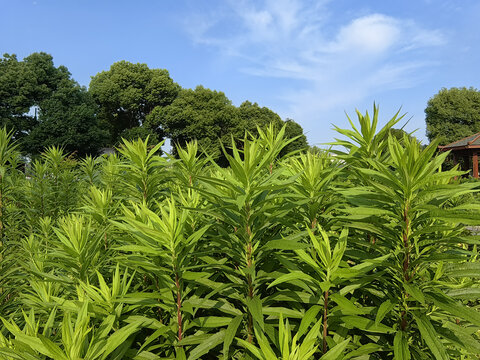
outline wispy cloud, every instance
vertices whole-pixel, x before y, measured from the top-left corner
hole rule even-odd
[[[291,114],[308,128],[314,125],[315,115],[340,105],[347,106],[375,94],[379,90],[406,88],[416,85],[421,77],[421,70],[433,64],[432,60],[418,54],[430,48],[444,44],[446,39],[438,29],[427,29],[409,19],[402,19],[378,13],[370,13],[348,19],[345,23],[337,23],[328,1],[266,0],[262,2],[243,0],[228,3],[226,7],[209,14],[198,14],[195,21],[189,20],[193,40],[204,45],[216,47],[224,56],[243,58],[241,70],[253,75],[267,77],[277,77],[299,80],[303,83],[301,91],[284,91],[281,95],[288,107],[284,112]]]

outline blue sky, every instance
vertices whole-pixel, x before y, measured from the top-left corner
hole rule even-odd
[[[363,112],[371,109],[374,101],[380,105],[380,117],[386,122],[401,106],[411,120],[405,128],[410,131],[417,129],[416,136],[425,141],[424,110],[428,99],[444,87],[480,87],[480,1],[474,0],[336,0],[332,1],[286,0],[235,0],[148,1],[0,0],[0,53],[16,53],[21,59],[34,51],[44,51],[53,55],[56,65],[65,65],[80,84],[88,86],[91,76],[120,60],[147,63],[150,68],[167,68],[174,80],[184,87],[194,87],[200,84],[212,89],[223,91],[237,106],[246,99],[271,108],[284,118],[292,118],[302,125],[311,145],[332,141],[336,135],[331,124],[347,127],[345,112],[354,117],[356,108]]]

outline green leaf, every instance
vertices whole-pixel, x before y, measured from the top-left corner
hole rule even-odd
[[[116,331],[112,335],[108,337],[102,357],[102,360],[107,358],[107,356],[123,343],[125,342],[127,338],[139,330],[143,323],[142,321],[131,323]]]
[[[249,351],[259,360],[265,360],[265,358],[257,347],[250,343],[242,339],[238,338],[236,338],[237,342],[242,346]]]
[[[416,300],[423,304],[425,304],[425,299],[424,295],[420,289],[413,284],[411,283],[404,283],[403,285],[407,293],[409,294]]]
[[[262,353],[267,360],[277,360],[277,358],[271,347],[269,342],[263,332],[259,331],[258,326],[255,326],[255,332],[256,340],[259,345],[262,352]]]
[[[228,359],[229,349],[232,342],[242,321],[243,317],[244,316],[240,315],[232,319],[227,328],[225,334],[223,349],[224,359]]]
[[[282,239],[278,240],[271,240],[266,243],[263,247],[263,249],[280,250],[297,250],[304,249],[308,247],[308,244],[307,244],[289,239]]]
[[[217,309],[227,314],[234,315],[242,315],[241,311],[233,307],[232,305],[225,301],[220,300],[216,301],[214,300],[194,298],[189,299],[185,300],[184,304],[187,304],[195,308]]]
[[[434,356],[438,360],[448,360],[449,357],[443,345],[439,339],[438,334],[435,330],[433,326],[426,316],[423,314],[420,315],[412,314],[416,322],[422,337]]]
[[[475,288],[467,287],[469,288],[452,289],[448,290],[446,294],[447,295],[451,297],[456,299],[469,300],[475,300],[480,299],[480,288]]]
[[[362,355],[367,355],[373,352],[382,351],[382,346],[372,343],[368,343],[366,344],[361,346],[345,355],[343,359],[346,360],[351,358],[360,359]]]
[[[39,334],[38,336],[48,353],[48,356],[53,358],[55,360],[68,360],[68,358],[63,352],[58,345],[57,345],[47,338]]]
[[[379,307],[377,311],[377,314],[375,320],[375,324],[377,325],[381,323],[381,322],[384,318],[395,306],[395,304],[392,304],[390,300],[386,300],[386,301],[382,303]]]
[[[6,329],[15,336],[15,340],[23,343],[28,344],[28,346],[34,350],[39,352],[45,355],[50,356],[50,352],[45,346],[39,338],[27,335],[22,332],[17,326],[12,324],[8,322],[4,319],[0,317]],[[43,335],[39,335],[40,338]]]
[[[456,264],[452,264],[448,265],[445,269],[445,275],[456,278],[461,278],[465,277],[470,278],[480,278],[480,262],[467,262]]]
[[[324,354],[321,358],[323,360],[337,360],[343,358],[343,353],[350,341],[350,339],[346,339],[336,345]]]
[[[221,330],[221,331],[212,335],[208,337],[204,340],[196,347],[191,351],[188,360],[194,360],[199,358],[207,353],[212,349],[223,342],[225,337],[225,330]]]
[[[258,296],[254,296],[253,298],[247,297],[246,302],[247,307],[254,320],[259,324],[263,331],[264,327],[264,322],[262,308],[262,302]]]
[[[289,282],[293,280],[299,280],[303,281],[308,280],[313,283],[315,283],[315,281],[311,276],[300,271],[292,271],[288,273],[281,276],[269,284],[268,288],[285,282]]]
[[[195,333],[197,334],[187,336],[177,343],[178,346],[183,346],[201,344],[211,336],[210,334],[200,333]]]
[[[316,317],[322,308],[322,307],[318,305],[314,305],[309,308],[305,313],[299,326],[297,333],[298,338],[299,338],[305,333],[312,322],[316,321]]]
[[[395,336],[394,341],[394,356],[395,360],[410,360],[411,357],[408,345],[408,341],[406,335],[407,334],[402,331],[398,331]]]
[[[480,354],[480,342],[476,336],[476,338],[472,337],[472,331],[479,331],[478,327],[467,329],[466,327],[460,326],[451,322],[447,322],[443,325],[450,330],[455,334],[456,337],[453,342],[459,343],[462,347],[468,351],[473,354]],[[443,331],[441,336],[447,336]],[[452,340],[451,337],[446,337],[450,340]]]
[[[192,320],[192,323],[201,328],[216,328],[226,326],[231,323],[231,318],[227,317],[208,316],[206,317],[199,317]]]
[[[435,305],[443,310],[448,313],[463,319],[475,325],[480,326],[480,312],[474,309],[468,307],[450,298],[443,294],[438,292],[434,293],[429,291],[428,297]]]
[[[267,306],[269,307],[263,307],[263,314],[267,316],[274,316],[279,317],[281,313],[282,314],[286,317],[291,318],[295,318],[302,319],[304,315],[304,313],[300,311],[294,309],[283,307],[273,307]]]
[[[391,328],[382,324],[377,324],[373,321],[363,317],[357,316],[351,316],[342,316],[341,319],[347,327],[357,328],[361,330],[369,332],[384,333],[391,333],[395,331]]]
[[[175,360],[187,360],[187,359],[184,348],[182,347],[177,347],[175,348],[176,354]]]
[[[348,315],[358,315],[363,314],[366,312],[364,311],[358,307],[352,302],[343,296],[337,293],[333,293],[335,294],[331,294],[330,298],[336,303],[341,310],[343,314]]]

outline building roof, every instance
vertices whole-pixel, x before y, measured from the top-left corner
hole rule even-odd
[[[445,151],[448,150],[458,150],[469,149],[480,148],[480,133],[475,133],[477,134],[474,134],[464,138],[443,146],[439,146],[438,148]]]

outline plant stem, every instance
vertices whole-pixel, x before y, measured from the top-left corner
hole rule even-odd
[[[405,230],[404,230],[402,235],[405,254],[403,264],[403,274],[405,281],[409,281],[411,277],[410,277],[409,273],[410,255],[409,236],[409,232],[410,222],[408,216],[408,204],[405,208],[403,216],[403,220],[405,224]]]
[[[178,332],[178,341],[182,340],[183,334],[182,322],[181,303],[181,298],[180,283],[178,274],[176,271],[175,276],[176,291],[177,299],[177,312]]]
[[[250,207],[248,203],[246,206],[246,232],[248,236],[248,240],[246,250],[246,260],[248,272],[247,277],[247,298],[252,299],[254,295],[253,284],[252,276],[250,271],[253,265],[252,254],[253,250],[252,241],[252,233],[251,228],[249,224],[250,220]],[[253,320],[252,315],[249,311],[248,316],[248,331],[247,329],[248,334],[247,341],[252,344],[253,340]]]
[[[408,323],[406,317],[406,312],[405,310],[401,312],[401,322],[400,326],[402,331],[405,331],[407,327]]]
[[[142,180],[143,192],[143,200],[146,205],[147,203],[147,180],[145,179]]]
[[[405,251],[405,255],[403,259],[403,277],[406,281],[410,281],[411,277],[408,270],[409,270],[410,262],[410,245],[408,240],[410,233],[410,220],[408,217],[408,205],[406,205],[404,210],[403,213],[403,221],[405,224],[405,229],[402,234],[404,251]]]
[[[410,248],[409,239],[410,227],[410,223],[408,215],[408,204],[404,208],[403,219],[405,228],[402,235],[403,242],[404,248],[404,255],[403,266],[402,268],[404,281],[407,282],[412,278],[409,273],[410,259]],[[407,317],[407,311],[406,309],[401,312],[401,321],[400,326],[402,331],[405,331],[408,325]],[[404,290],[402,296],[405,300],[409,295]]]
[[[248,336],[247,341],[250,343],[254,342],[253,341],[253,321],[251,313],[249,311],[248,318]],[[248,285],[247,292],[247,296],[249,299],[253,298],[253,283],[251,273],[247,274],[247,287]],[[252,265],[252,245],[250,241],[249,241],[247,245],[247,269],[250,269]],[[249,226],[247,226],[247,233],[249,233]]]
[[[324,292],[324,305],[323,324],[323,353],[327,353],[327,343],[326,339],[328,334],[328,324],[327,320],[328,310],[328,302],[329,292],[328,290]]]

